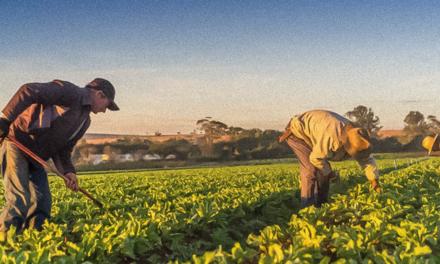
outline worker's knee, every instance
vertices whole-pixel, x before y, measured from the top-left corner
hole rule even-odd
[[[316,176],[317,172],[316,168],[314,166],[310,165],[311,166],[306,166],[302,168],[300,174],[301,172],[301,180],[316,180]]]

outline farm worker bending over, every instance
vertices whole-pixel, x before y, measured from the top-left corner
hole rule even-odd
[[[301,190],[301,205],[303,208],[314,204],[317,208],[322,204],[328,201],[329,184],[329,180],[336,177],[336,173],[332,170],[328,160],[337,161],[353,158],[360,164],[372,186],[378,192],[380,192],[379,182],[378,184],[379,174],[374,158],[370,156],[372,148],[368,132],[361,128],[357,128],[347,119],[333,112],[322,110],[312,110],[304,113],[291,119],[284,133],[279,139],[280,142],[286,141],[296,155],[300,164]]]
[[[4,234],[12,224],[19,231],[25,228],[32,227],[40,230],[45,220],[50,218],[51,206],[51,195],[47,175],[43,167],[19,150],[7,137],[14,138],[44,160],[52,159],[56,167],[69,180],[65,181],[66,186],[74,191],[78,191],[78,182],[74,166],[71,160],[71,153],[76,143],[84,134],[90,125],[90,113],[105,113],[107,108],[113,111],[120,110],[114,101],[115,95],[115,90],[112,84],[104,79],[98,78],[81,88],[69,82],[57,80],[47,83],[31,83],[23,85],[11,99],[3,110],[0,119],[0,140],[3,140],[0,151],[1,173],[3,174],[6,203],[0,216],[0,234]]]

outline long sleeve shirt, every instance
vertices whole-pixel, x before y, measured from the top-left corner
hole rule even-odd
[[[11,99],[2,111],[4,117],[11,121],[10,134],[35,153],[45,160],[52,158],[58,170],[65,174],[69,172],[75,173],[75,169],[71,159],[71,155],[74,147],[79,139],[83,136],[90,125],[91,98],[89,88],[81,88],[71,83],[64,81],[56,80],[48,83],[29,83],[22,86]]]
[[[290,128],[293,135],[302,140],[310,147],[312,151],[309,158],[311,163],[325,175],[331,173],[331,168],[328,162],[330,160],[338,161],[349,157],[344,148],[344,144],[348,141],[345,131],[345,127],[351,122],[349,120],[333,112],[322,110],[312,110],[295,117],[290,121]],[[375,161],[373,157],[369,156],[368,158],[356,160],[364,171],[367,178],[371,181],[379,178],[379,172]]]

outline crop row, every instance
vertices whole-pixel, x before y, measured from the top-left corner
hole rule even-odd
[[[44,231],[27,230],[19,235],[14,235],[11,229],[7,243],[0,245],[0,258],[2,263],[80,263],[86,261],[94,263],[119,263],[134,262],[151,263],[190,260],[193,255],[203,255],[203,252],[214,250],[220,246],[226,250],[234,250],[237,242],[244,245],[249,234],[256,233],[267,226],[287,228],[292,214],[297,212],[299,204],[298,177],[299,171],[297,165],[287,164],[250,166],[207,169],[176,170],[168,171],[97,174],[79,177],[81,185],[101,199],[106,205],[105,210],[100,210],[79,195],[66,190],[62,182],[56,178],[50,179],[54,202],[51,222],[45,226]],[[354,162],[346,162],[336,165],[342,175],[341,183],[332,187],[332,193],[342,193],[365,180]],[[408,159],[395,164],[393,160],[386,160],[379,163],[384,172],[391,171],[397,166],[408,166]]]
[[[439,241],[440,229],[440,159],[422,162],[400,170],[394,171],[382,177],[383,191],[381,195],[371,191],[367,183],[357,185],[346,194],[333,195],[333,202],[320,208],[311,207],[302,210],[297,214],[293,214],[287,226],[274,225],[266,227],[256,235],[251,234],[245,243],[236,243],[231,250],[226,251],[220,247],[216,250],[208,252],[198,257],[194,256],[191,262],[198,263],[279,263],[327,263],[331,262],[340,263],[440,263],[440,245]]]

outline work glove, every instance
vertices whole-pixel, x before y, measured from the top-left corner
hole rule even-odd
[[[379,184],[378,180],[374,179],[376,180],[373,180],[370,182],[372,187],[377,193],[381,193],[382,191]]]
[[[11,122],[7,119],[3,117],[1,118],[0,119],[0,141],[3,141],[7,136],[9,132],[9,128],[11,124]]]

